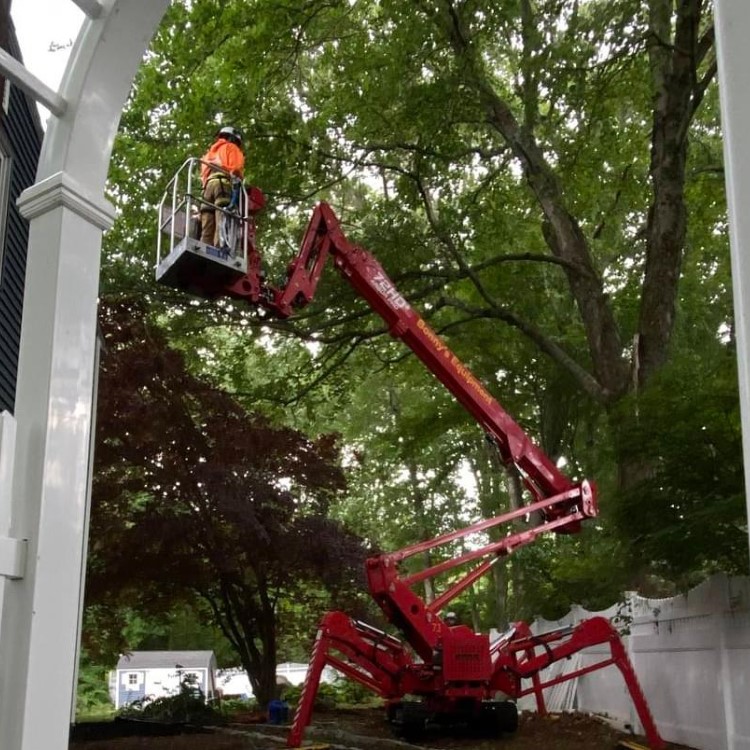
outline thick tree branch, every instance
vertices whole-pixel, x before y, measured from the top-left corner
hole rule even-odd
[[[442,0],[443,13],[428,12],[447,36],[466,84],[476,95],[485,112],[488,124],[500,134],[523,165],[525,177],[545,216],[548,229],[545,235],[553,255],[565,259],[577,267],[585,269],[586,273],[567,271],[568,282],[581,315],[597,380],[601,385],[602,392],[614,395],[624,392],[629,385],[628,366],[622,355],[623,348],[613,312],[593,263],[590,249],[579,225],[566,206],[559,181],[547,162],[533,135],[520,126],[509,105],[498,95],[481,59],[479,51],[474,48],[460,17],[449,2]]]
[[[344,351],[340,356],[333,358],[331,363],[322,368],[318,374],[302,387],[286,398],[277,398],[264,393],[263,400],[284,406],[291,406],[301,401],[311,392],[342,366],[347,359],[351,356],[366,337],[358,334],[353,342],[350,341],[351,337],[346,337],[350,342],[348,346],[342,347]],[[231,394],[237,398],[250,398],[255,402],[258,398],[257,392],[250,392],[238,391]],[[373,335],[381,335],[383,332]]]
[[[460,310],[477,318],[499,319],[518,329],[537,345],[542,351],[569,372],[583,390],[599,403],[606,403],[609,396],[593,376],[582,367],[566,352],[557,344],[543,334],[539,329],[508,310],[497,306],[487,309],[477,308],[454,298],[444,298],[444,304]]]

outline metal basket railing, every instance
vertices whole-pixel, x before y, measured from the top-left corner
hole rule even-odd
[[[190,157],[183,163],[169,182],[166,187],[158,207],[158,230],[156,260],[157,267],[187,235],[197,240],[193,227],[197,225],[201,211],[206,206],[211,206],[212,210],[229,217],[238,224],[238,239],[236,243],[235,256],[245,260],[249,213],[248,196],[244,187],[240,187],[238,204],[230,209],[216,206],[203,199],[203,188],[200,172],[204,165],[210,168],[213,173],[221,173],[231,180],[232,176],[228,171],[195,157]]]

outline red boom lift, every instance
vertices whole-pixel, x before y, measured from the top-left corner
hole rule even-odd
[[[188,228],[201,203],[196,175],[200,160],[189,159],[171,182],[159,207],[158,281],[207,298],[225,296],[243,301],[284,319],[311,301],[324,265],[330,255],[338,271],[385,321],[392,336],[400,338],[480,424],[505,465],[515,465],[532,500],[525,507],[404,549],[370,558],[365,565],[369,590],[387,618],[403,635],[405,642],[340,612],[327,612],[320,624],[287,746],[299,747],[310,718],[322,671],[327,664],[373,691],[386,700],[388,718],[404,737],[416,737],[429,723],[466,724],[498,733],[515,731],[517,723],[516,699],[534,693],[539,713],[545,713],[544,689],[612,664],[620,670],[652,749],[665,748],[617,630],[603,617],[593,617],[574,626],[535,636],[527,624],[519,622],[495,641],[462,625],[449,625],[440,615],[451,601],[479,578],[501,558],[547,533],[575,533],[583,520],[597,515],[595,488],[589,481],[573,483],[530,439],[397,290],[378,262],[365,250],[348,242],[331,208],[324,202],[315,208],[297,257],[289,264],[285,283],[277,288],[266,282],[255,240],[254,217],[265,202],[258,189],[242,190],[237,208],[220,217],[234,227],[221,235],[232,242],[219,248],[200,242]],[[523,518],[536,520],[534,526],[510,527],[503,538],[409,575],[400,573],[399,563],[417,554]],[[608,644],[609,655],[596,663],[544,680],[540,672],[550,665],[596,644]],[[420,582],[465,565],[463,576],[428,604],[412,588]],[[163,235],[168,238],[168,252],[162,253]]]

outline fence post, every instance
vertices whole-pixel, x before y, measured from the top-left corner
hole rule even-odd
[[[733,690],[727,643],[727,620],[731,613],[731,606],[729,588],[731,580],[727,575],[720,578],[721,586],[719,601],[713,616],[716,629],[719,664],[720,693],[724,718],[724,728],[723,747],[727,750],[735,750],[735,721],[733,705]]]
[[[636,614],[635,599],[640,595],[635,591],[625,591],[625,612],[629,613],[630,621],[627,628],[628,633],[622,637],[627,655],[637,674],[639,673],[634,645],[635,640],[634,633],[636,625]],[[629,722],[632,732],[638,734],[643,734],[644,730],[637,713],[634,702],[630,697],[626,684],[624,690],[628,708]]]

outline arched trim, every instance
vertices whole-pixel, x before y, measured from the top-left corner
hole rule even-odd
[[[16,435],[11,487],[0,488],[0,496],[10,497],[9,508],[0,508],[0,528],[8,544],[27,547],[26,565],[13,568],[17,581],[0,573],[0,747],[4,750],[67,750],[69,726],[73,716],[77,651],[86,556],[98,351],[96,320],[102,231],[112,225],[114,210],[104,193],[114,139],[132,83],[149,42],[169,4],[169,0],[75,0],[90,16],[83,23],[59,92],[66,105],[57,117],[50,118],[37,172],[37,183],[22,194],[18,206],[30,221],[28,253],[15,411]]]

